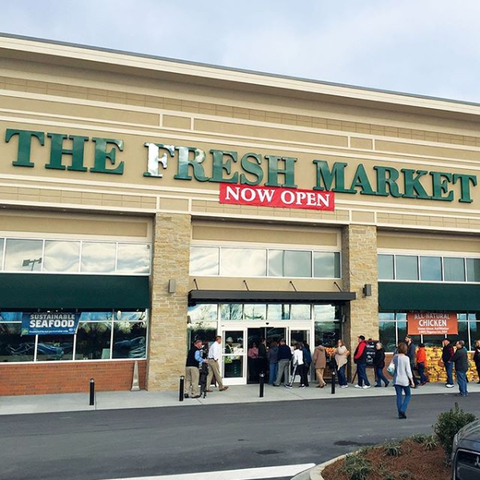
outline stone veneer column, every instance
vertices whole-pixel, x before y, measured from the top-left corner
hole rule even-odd
[[[146,390],[173,390],[178,388],[179,376],[185,373],[185,355],[187,328],[187,317],[191,226],[191,215],[179,214],[169,214],[157,213],[155,221],[155,231],[153,256],[152,298],[151,319],[149,333],[149,346]],[[168,293],[169,279],[176,280],[176,293]]]
[[[356,300],[352,301],[347,308],[347,319],[343,333],[345,342],[351,352],[351,363],[353,366],[353,353],[357,344],[357,336],[364,335],[368,341],[369,338],[378,340],[379,334],[378,305],[377,230],[375,226],[357,225],[351,225],[343,228],[342,237],[343,264],[342,266],[344,291],[356,292]],[[364,284],[372,284],[372,295],[366,298],[363,293]]]

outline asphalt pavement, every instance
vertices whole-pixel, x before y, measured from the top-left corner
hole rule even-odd
[[[249,403],[114,410],[0,416],[0,480],[101,480],[275,466],[313,463],[317,464],[365,445],[374,444],[388,439],[401,438],[417,433],[430,433],[438,413],[451,409],[456,401],[466,410],[480,416],[480,393],[471,394],[466,398],[457,398],[453,392],[442,394],[418,395],[413,398],[409,408],[407,420],[397,420],[394,397],[338,398],[292,402]]]

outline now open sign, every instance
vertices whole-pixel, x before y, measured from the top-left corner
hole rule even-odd
[[[283,208],[294,208],[333,211],[335,204],[335,197],[333,192],[282,188],[261,186],[235,185],[223,183],[220,186],[220,203]]]

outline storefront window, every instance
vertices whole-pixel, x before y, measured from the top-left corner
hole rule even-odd
[[[340,252],[335,252],[332,253],[328,252],[314,252],[314,277],[319,278],[340,278]]]
[[[117,262],[116,271],[120,273],[147,274],[150,272],[151,253],[151,249],[150,245],[144,244],[118,244],[117,251]]]
[[[396,280],[418,280],[418,272],[417,257],[413,256],[398,255],[396,258]]]
[[[220,275],[225,276],[232,276],[251,277],[266,276],[266,250],[255,249],[222,248],[220,254]]]
[[[469,322],[465,321],[458,321],[458,334],[456,335],[450,335],[449,333],[448,337],[450,341],[454,343],[459,340],[463,340],[467,349],[471,350],[470,346],[469,345]],[[426,335],[425,338],[427,338]]]
[[[73,360],[73,342],[74,338],[73,335],[38,335],[37,352],[37,361],[50,361]]]
[[[385,321],[379,320],[379,339],[383,346],[387,352],[391,352],[395,351],[397,345],[397,341],[396,334],[397,336],[396,327],[396,321]]]
[[[420,257],[420,262],[421,280],[432,281],[442,281],[442,263],[440,257],[425,257]]]
[[[467,267],[467,281],[472,282],[480,282],[480,259],[470,259],[469,257],[466,261]]]
[[[269,276],[282,277],[312,277],[312,252],[280,250],[269,250]]]
[[[394,255],[378,255],[378,272],[379,280],[394,280]]]
[[[293,304],[291,306],[291,311],[290,315],[292,320],[309,320],[312,318],[311,309],[311,305]]]
[[[197,305],[188,307],[188,315],[192,324],[215,322],[217,321],[217,314],[218,304],[199,304]]]
[[[244,304],[244,318],[247,320],[264,320],[266,317],[266,304]]]
[[[43,240],[13,239],[7,239],[6,243],[5,262],[5,271],[41,271],[43,243]]]
[[[269,304],[267,312],[267,320],[290,320],[290,304]]]
[[[243,314],[243,304],[222,304],[220,307],[220,316],[221,320],[242,320]]]
[[[201,247],[191,247],[190,252],[190,275],[219,275],[219,248]]]
[[[320,341],[327,347],[335,347],[337,342],[340,337],[340,322],[317,322],[316,320],[315,324],[315,345],[318,345]]]
[[[94,243],[84,242],[82,248],[81,272],[104,273],[111,273],[115,271],[115,265],[116,247],[115,243]]]
[[[139,359],[147,357],[146,356],[147,323],[145,322],[114,321],[113,346],[112,358],[116,359],[121,358],[130,358]]]
[[[465,263],[463,258],[454,258],[446,257],[443,259],[444,263],[444,280],[454,282],[465,282]]]
[[[21,336],[21,323],[9,323],[4,320],[10,316],[7,312],[0,314],[0,362],[19,362],[34,361],[35,340],[35,336]]]
[[[111,329],[111,322],[87,322],[85,323],[80,323],[77,331],[75,360],[87,360],[110,359]]]
[[[3,268],[3,258],[4,246],[5,240],[2,238],[0,238],[0,272]]]
[[[80,242],[63,241],[45,240],[44,263],[44,271],[51,272],[78,272],[79,268],[80,248]]]
[[[336,319],[340,319],[341,315],[338,306],[329,304],[319,304],[314,306],[314,317],[316,321],[332,321]]]

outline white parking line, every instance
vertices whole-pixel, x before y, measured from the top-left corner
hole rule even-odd
[[[291,477],[315,466],[312,462],[308,464],[288,465],[244,469],[206,472],[159,476],[137,477],[117,479],[107,479],[110,480],[256,480],[283,477]]]

